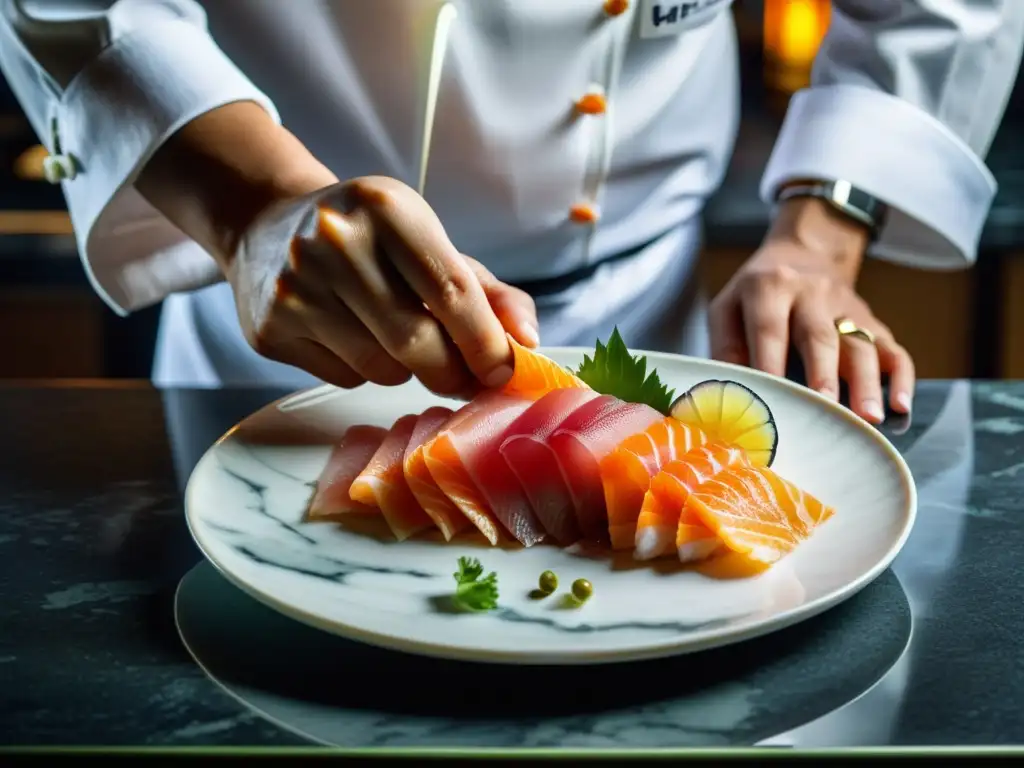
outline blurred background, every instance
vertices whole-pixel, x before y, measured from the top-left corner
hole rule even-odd
[[[0,378],[55,377],[59,378],[126,377],[149,378],[159,307],[152,308],[119,319],[95,296],[79,261],[60,189],[41,179],[43,151],[4,81],[0,81],[0,323],[4,354],[0,356]],[[1024,296],[1024,152],[1016,138],[1024,127],[1024,99],[1019,78],[1002,126],[986,161],[1001,186],[984,234],[979,261],[973,270],[950,273],[921,272],[874,262],[865,265],[860,290],[915,357],[921,378],[1024,378],[1024,302],[1012,299]],[[758,184],[791,93],[808,83],[810,65],[828,25],[830,0],[736,0],[733,9],[741,39],[743,78],[743,119],[735,156],[724,185],[707,210],[703,274],[709,291],[717,291],[758,244],[766,228],[769,210],[757,199]]]

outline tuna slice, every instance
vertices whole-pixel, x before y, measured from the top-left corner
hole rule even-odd
[[[419,417],[411,414],[399,418],[393,425],[385,438],[366,466],[352,484],[349,493],[352,500],[371,506],[379,507],[387,524],[398,540],[402,541],[424,530],[434,528],[434,521],[426,514],[407,484],[404,473],[404,457]]]
[[[458,410],[434,439],[424,446],[424,458],[431,475],[443,492],[485,536],[492,545],[497,543],[501,526],[526,547],[543,540],[544,530],[534,514],[515,476],[497,454],[501,438],[510,424],[532,405],[533,400],[497,392],[485,392]]]
[[[366,513],[379,511],[374,507],[352,500],[349,493],[352,483],[371,459],[386,437],[388,430],[374,426],[355,426],[348,429],[333,450],[316,484],[316,488],[307,512],[307,519],[312,521],[330,519],[350,513]]]
[[[603,397],[591,401],[572,413],[550,437],[548,443],[554,452],[571,496],[579,525],[585,538],[603,542],[608,540],[608,519],[600,468],[600,461],[627,438],[642,431],[665,417],[658,411],[644,404],[628,403],[612,398],[610,403]]]
[[[532,509],[543,528],[558,544],[566,546],[580,539],[582,535],[577,521],[571,495],[559,468],[556,457],[546,441],[573,412],[601,396],[592,390],[582,389],[559,389],[549,393],[535,403],[510,425],[503,437],[500,449],[501,457],[518,480]]]

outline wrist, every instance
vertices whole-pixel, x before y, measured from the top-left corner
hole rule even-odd
[[[259,106],[250,102],[240,102],[221,107],[195,119],[167,141],[146,165],[136,182],[136,188],[158,210],[213,257],[225,277],[229,276],[238,246],[247,231],[263,212],[284,200],[302,196],[337,182],[337,178],[324,166],[289,132],[278,124]]]
[[[275,126],[277,135],[274,139],[272,151],[267,152],[266,164],[257,168],[233,169],[233,177],[225,186],[225,196],[211,217],[216,228],[214,256],[226,276],[233,265],[239,246],[251,228],[268,210],[337,183],[338,178],[310,154],[289,131],[279,126]]]
[[[227,277],[232,268],[242,242],[266,215],[275,216],[270,211],[295,203],[326,187],[336,184],[339,178],[315,161],[308,164],[302,164],[272,173],[258,181],[243,180],[244,191],[240,193],[237,203],[230,206],[218,220],[217,252],[214,257]]]
[[[872,235],[869,227],[843,214],[823,200],[809,197],[787,199],[779,205],[767,236],[767,241],[784,241],[798,246],[800,251],[815,254],[818,266],[834,270],[844,279],[851,283],[855,282]]]

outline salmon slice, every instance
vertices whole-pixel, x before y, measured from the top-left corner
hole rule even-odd
[[[426,409],[419,417],[404,455],[404,475],[409,488],[426,514],[430,517],[448,541],[461,532],[471,527],[470,521],[444,493],[433,478],[427,466],[424,456],[424,445],[434,438],[453,415],[453,410],[442,406],[437,406]]]
[[[645,493],[636,528],[634,558],[641,560],[651,559],[676,552],[681,561],[688,562],[703,559],[719,548],[719,538],[684,506],[691,493],[703,483],[728,466],[749,464],[749,460],[745,450],[718,442],[710,442],[689,450],[677,460],[669,462],[652,478],[649,490]]]
[[[748,466],[730,466],[700,485],[688,498],[685,508],[716,534],[726,548],[743,556],[752,566],[773,564],[809,537],[816,527],[834,514],[834,510],[768,468]]]
[[[368,463],[352,483],[349,493],[351,500],[370,506],[377,506],[397,540],[402,541],[424,530],[434,528],[434,522],[425,512],[408,486],[404,473],[404,456],[418,419],[417,415],[411,414],[399,418],[393,425]]]
[[[585,538],[604,542],[608,537],[608,520],[600,469],[600,462],[626,438],[644,430],[665,417],[658,411],[644,404],[628,403],[606,395],[588,402],[572,413],[548,439],[548,444],[555,455],[563,478],[568,488],[579,525]]]
[[[594,390],[578,388],[555,389],[537,401],[508,427],[499,448],[500,455],[517,479],[532,509],[543,528],[559,545],[567,546],[579,540],[582,536],[576,517],[571,495],[559,468],[555,454],[547,443],[548,439],[574,411],[600,396]]]
[[[652,478],[656,475],[663,465],[679,458],[695,447],[703,445],[708,441],[706,434],[698,428],[683,423],[672,417],[667,417],[650,425],[647,429],[625,439],[601,461],[601,477],[608,518],[609,534],[613,550],[633,549],[636,535],[637,521]]]
[[[521,345],[509,334],[508,339],[513,352],[513,375],[501,390],[506,394],[515,395],[532,400],[537,400],[553,390],[570,388],[589,389],[591,388],[568,370],[545,356]]]
[[[496,461],[501,438],[509,425],[532,405],[533,401],[501,392],[484,392],[458,410],[439,433],[424,448],[424,459],[432,477],[443,492],[483,534],[493,546],[497,543],[502,527],[527,547],[544,539],[544,530],[534,515],[513,474],[503,462]],[[488,499],[488,495],[502,499],[495,509]],[[523,498],[520,504],[510,498],[517,493]]]
[[[378,508],[352,500],[349,493],[352,483],[371,459],[388,434],[388,430],[375,426],[353,426],[347,430],[333,450],[319,478],[306,515],[307,520],[326,520],[350,513],[376,513]]]

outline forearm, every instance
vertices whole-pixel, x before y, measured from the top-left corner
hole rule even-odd
[[[307,150],[299,140],[276,122],[262,107],[252,102],[237,102],[215,109],[191,121],[165,142],[144,167],[134,184],[139,192],[170,221],[211,254],[226,275],[240,237],[261,212],[276,201],[305,194],[335,183],[338,179]]]

